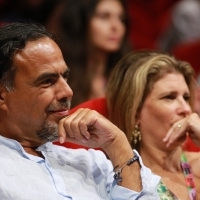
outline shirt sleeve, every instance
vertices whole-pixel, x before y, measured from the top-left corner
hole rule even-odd
[[[160,180],[160,177],[152,173],[150,169],[144,166],[144,165],[141,158],[136,150],[133,152],[139,156],[139,161],[141,166],[140,175],[141,173],[142,185],[142,191],[138,192],[119,186],[113,178],[113,173],[109,175],[108,179],[108,183],[112,178],[112,184],[110,192],[110,199],[115,200],[128,200],[126,199],[133,200],[154,200],[158,200],[160,199],[157,192],[157,186]]]

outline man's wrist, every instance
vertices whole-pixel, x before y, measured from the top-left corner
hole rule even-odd
[[[124,163],[128,160],[134,156],[134,152],[133,152],[131,147],[127,139],[125,134],[121,131],[119,129],[119,132],[114,140],[110,142],[105,144],[101,147],[103,150],[107,155],[111,161],[114,167],[120,163]]]

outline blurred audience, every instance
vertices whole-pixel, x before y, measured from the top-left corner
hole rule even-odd
[[[171,21],[166,31],[161,38],[160,41],[158,48],[169,52],[177,45],[181,44],[182,43],[191,42],[200,39],[200,1],[198,0],[182,0],[179,2],[173,7],[171,15]]]
[[[60,0],[11,0],[2,0],[2,2],[0,2],[0,23],[3,24],[15,22],[28,22],[30,21],[45,24],[54,9],[54,7],[58,4]]]
[[[58,43],[63,53],[66,62],[70,69],[70,73],[69,84],[74,92],[74,95],[72,101],[72,107],[89,99],[101,97],[105,96],[105,91],[107,80],[112,69],[118,60],[123,56],[130,51],[130,46],[128,40],[128,20],[126,6],[124,0],[64,0],[56,9],[46,25],[46,27],[58,36]]]
[[[171,14],[171,11],[173,7],[176,3],[180,1],[181,0],[150,0],[152,1],[146,0],[126,0],[127,4],[129,17],[130,21],[130,39],[132,46],[134,50],[145,49],[158,49],[157,44],[158,38],[162,35],[169,23],[169,19]]]

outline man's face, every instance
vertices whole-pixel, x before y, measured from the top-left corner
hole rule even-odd
[[[20,51],[15,54],[13,64],[16,69],[16,74],[14,80],[14,90],[7,92],[5,99],[7,112],[6,121],[7,131],[11,138],[15,139],[22,143],[28,143],[38,144],[56,139],[57,135],[57,127],[60,119],[68,115],[70,105],[70,101],[73,93],[67,83],[67,79],[69,70],[64,61],[61,51],[54,41],[48,38],[43,38],[36,41],[28,42],[24,50]]]

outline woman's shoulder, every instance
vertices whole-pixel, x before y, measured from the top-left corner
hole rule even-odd
[[[194,161],[195,160],[200,160],[200,152],[194,152],[184,151],[185,156],[186,156],[189,163]]]

